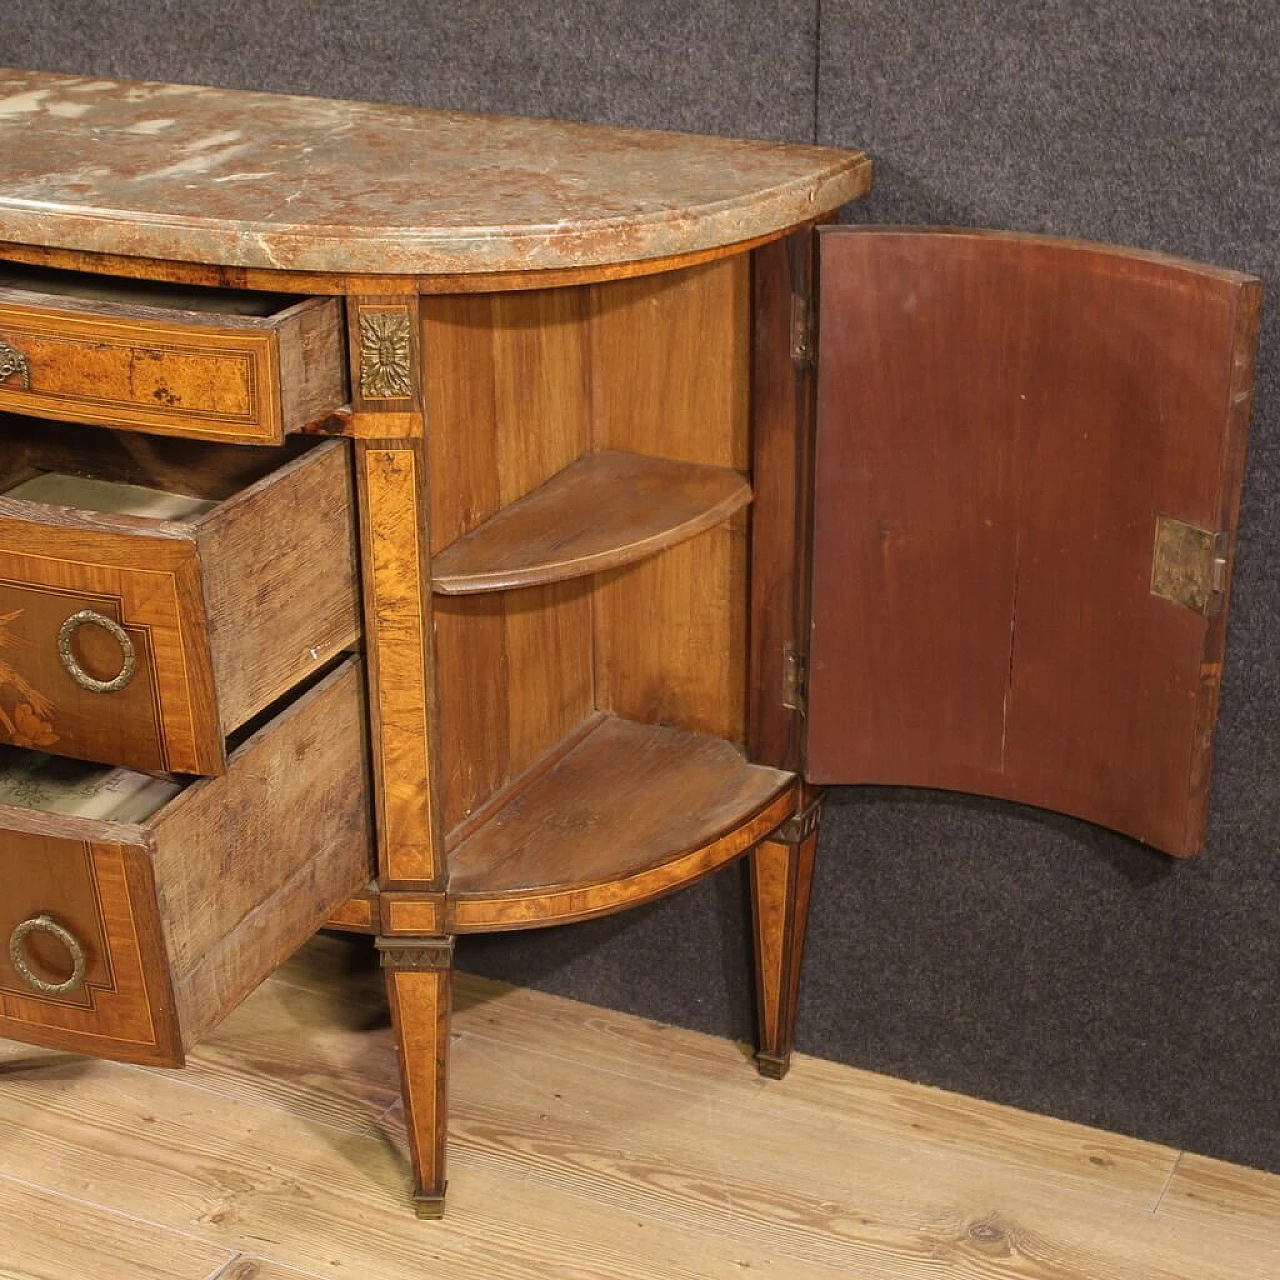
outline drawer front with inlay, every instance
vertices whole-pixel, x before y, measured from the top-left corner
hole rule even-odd
[[[173,441],[168,451],[139,451],[110,433],[51,427],[0,469],[0,742],[144,770],[216,775],[224,771],[226,736],[353,642],[359,631],[354,515],[346,444],[340,441],[247,452],[259,466],[248,471],[218,447]]]
[[[0,1036],[121,1060],[180,1066],[184,1052],[368,879],[372,856],[363,681],[359,661],[350,658],[232,753],[227,776],[184,786],[173,780],[0,747]]]
[[[61,838],[48,834],[7,829],[0,844],[0,942],[0,1014],[6,1035],[23,1036],[22,1026],[54,1028],[85,1043],[85,1052],[95,1053],[98,1042],[114,1042],[122,1056],[173,1061],[179,1056],[171,984],[161,948],[155,892],[148,859],[137,846]]]
[[[184,290],[0,265],[0,409],[115,428],[242,443],[274,443],[345,403],[342,302],[328,297],[303,299],[223,290]]]

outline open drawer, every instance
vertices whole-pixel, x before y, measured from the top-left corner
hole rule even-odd
[[[225,777],[191,784],[0,747],[0,1036],[102,1057],[161,1065],[181,1066],[185,1050],[243,998],[371,876],[372,846],[363,677],[359,660],[352,657],[235,750]]]
[[[346,441],[301,440],[262,450],[143,437],[0,416],[0,742],[147,771],[221,774],[227,735],[356,640],[360,623],[354,499]]]
[[[0,263],[0,409],[124,429],[240,443],[272,444],[346,402],[342,301],[335,298],[309,298],[126,280]]]

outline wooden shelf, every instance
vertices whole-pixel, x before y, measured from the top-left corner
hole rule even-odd
[[[588,454],[447,548],[432,560],[433,591],[445,594],[469,594],[544,584],[597,573],[641,560],[717,525],[751,501],[750,484],[735,470],[615,451]]]
[[[730,861],[772,831],[791,812],[793,774],[747,763],[735,747],[719,739],[668,727],[643,725],[610,716],[599,716],[509,790],[504,803],[460,840],[450,853],[453,927],[460,931],[494,930],[564,922],[605,914],[657,897]]]

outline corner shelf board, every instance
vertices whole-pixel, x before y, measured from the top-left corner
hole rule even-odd
[[[496,930],[565,922],[609,913],[657,897],[711,871],[743,853],[783,822],[792,810],[793,774],[748,763],[734,745],[717,738],[665,726],[647,725],[599,714],[569,737],[542,764],[512,786],[492,813],[471,824],[450,855],[454,926],[460,931]]]
[[[588,575],[630,564],[691,538],[724,521],[751,501],[751,485],[733,469],[605,450],[584,456],[435,556],[432,563],[432,590],[445,595],[469,594],[540,585]]]

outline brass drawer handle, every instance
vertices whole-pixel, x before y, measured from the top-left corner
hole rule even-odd
[[[26,356],[0,338],[0,382],[3,382],[15,374],[20,374],[20,385],[24,390],[29,388],[29,368]]]
[[[14,928],[9,941],[9,955],[12,966],[22,979],[38,991],[51,995],[68,995],[76,991],[84,984],[87,964],[84,948],[69,931],[46,914],[22,922]],[[36,931],[50,934],[65,946],[70,954],[73,966],[72,974],[62,983],[51,983],[39,977],[31,967],[24,953],[23,945],[27,937]]]
[[[93,610],[83,610],[69,616],[60,628],[58,639],[58,652],[63,665],[78,685],[91,692],[110,693],[124,689],[132,681],[136,668],[136,653],[132,640],[120,625],[113,620]],[[102,681],[91,676],[82,668],[71,649],[71,641],[79,626],[93,624],[106,630],[120,645],[122,652],[122,668],[112,680]]]

